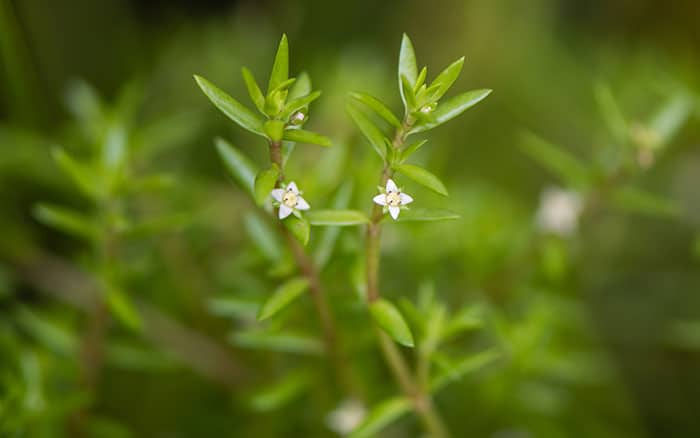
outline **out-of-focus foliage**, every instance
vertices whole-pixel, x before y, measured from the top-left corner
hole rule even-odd
[[[383,361],[364,301],[364,225],[387,149],[378,126],[391,130],[401,123],[404,102],[417,115],[423,107],[449,115],[475,97],[445,90],[494,89],[476,108],[440,126],[426,120],[395,161],[401,184],[416,201],[382,234],[382,295],[392,307],[372,311],[412,348],[400,347],[412,366],[430,356],[428,387],[453,436],[611,437],[696,436],[700,356],[700,195],[700,85],[698,5],[689,1],[671,7],[663,2],[542,1],[350,2],[201,2],[73,1],[58,6],[35,0],[0,0],[0,413],[0,436],[336,436],[354,429],[354,436],[418,436],[422,429]],[[267,141],[283,135],[286,172],[313,207],[295,229],[320,272],[354,391],[348,395],[327,355],[313,300],[263,199],[277,170],[269,165]],[[450,67],[425,73],[408,66],[406,86],[396,74],[402,32],[409,34],[421,64]],[[232,114],[218,112],[192,79],[194,73],[217,87],[247,109],[222,101]],[[291,58],[273,63],[281,34],[288,34]],[[303,129],[279,130],[298,111],[305,116]],[[329,149],[298,144],[290,158],[291,142],[331,144]]]

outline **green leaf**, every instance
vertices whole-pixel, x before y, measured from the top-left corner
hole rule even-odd
[[[74,183],[82,193],[92,199],[96,199],[100,196],[97,179],[92,170],[82,163],[78,162],[68,154],[61,147],[56,147],[52,149],[52,155],[56,163],[61,169]]]
[[[416,82],[418,72],[415,52],[410,38],[404,33],[402,39],[399,56],[398,73],[398,83],[401,96],[404,105],[408,107],[406,99],[404,95],[404,89],[402,77],[404,77],[408,80],[411,90]]]
[[[425,85],[425,81],[427,77],[427,66],[424,66],[420,71],[413,87],[414,92],[418,92],[421,88],[426,88],[421,86]]]
[[[672,139],[689,117],[693,108],[691,99],[684,93],[679,93],[668,100],[668,101],[655,115],[649,125],[658,138],[659,142],[658,146],[664,146]]]
[[[458,116],[487,97],[493,91],[489,89],[479,89],[466,92],[462,94],[453,97],[444,102],[439,104],[435,110],[433,111],[429,120],[417,124],[410,132],[415,133],[426,131],[434,128]]]
[[[319,355],[323,353],[323,347],[321,342],[317,339],[306,335],[291,333],[273,333],[257,331],[246,331],[232,334],[230,338],[231,342],[240,347],[244,347],[272,351],[292,353]]]
[[[311,225],[320,226],[345,226],[366,224],[370,221],[364,213],[356,210],[311,210],[306,215]]]
[[[288,42],[286,34],[283,34],[280,41],[271,72],[268,87],[268,94],[282,83],[288,79],[288,67],[289,63]]]
[[[462,70],[465,58],[461,57],[443,70],[436,78],[431,85],[431,87],[436,86],[435,90],[430,97],[432,101],[437,101],[445,94],[457,79]]]
[[[444,184],[440,181],[438,177],[421,167],[409,164],[400,164],[395,166],[395,169],[399,172],[410,178],[416,182],[444,196],[448,196],[447,190]]]
[[[400,127],[401,123],[397,117],[392,113],[390,109],[386,107],[383,103],[376,98],[368,94],[364,93],[357,92],[353,92],[349,94],[353,98],[366,105],[374,111],[385,120],[390,124],[396,127]]]
[[[267,385],[260,389],[251,397],[250,402],[253,409],[259,412],[270,412],[280,408],[290,402],[298,396],[308,387],[311,380],[311,375],[308,371],[303,370],[290,373],[278,381]]]
[[[604,120],[616,141],[623,143],[627,143],[629,129],[626,121],[608,85],[601,82],[595,84],[594,89],[594,94],[599,108]]]
[[[399,418],[407,413],[413,408],[410,400],[404,397],[396,397],[384,401],[372,408],[364,420],[347,438],[367,438],[376,437],[379,432],[387,426]]]
[[[483,326],[483,322],[480,316],[481,309],[473,307],[465,307],[454,316],[450,320],[444,328],[442,332],[442,338],[446,340],[463,332],[476,329]]]
[[[142,330],[142,321],[138,312],[129,298],[121,291],[112,287],[108,287],[106,295],[106,302],[111,312],[115,317],[119,321],[126,327],[132,330],[139,332]]]
[[[195,75],[194,77],[199,86],[212,103],[228,117],[239,125],[245,129],[258,135],[265,136],[263,128],[263,120],[232,97],[202,77]]]
[[[424,139],[419,141],[418,141],[411,144],[404,149],[401,153],[401,160],[402,162],[408,158],[414,153],[420,149],[423,145],[427,143],[428,139]]]
[[[654,217],[667,218],[671,218],[678,217],[681,212],[680,206],[675,201],[659,197],[634,187],[623,187],[613,191],[611,197],[612,202],[618,207],[631,212],[643,214]]]
[[[226,141],[220,138],[215,138],[215,145],[220,156],[224,164],[228,171],[237,183],[255,199],[255,192],[254,187],[257,170],[250,160],[234,147]]]
[[[467,374],[472,373],[492,363],[501,356],[495,349],[490,349],[479,353],[467,356],[452,366],[446,371],[432,379],[430,383],[430,389],[432,394],[440,390],[448,384],[456,381],[462,378]]]
[[[259,307],[259,303],[251,300],[243,300],[226,296],[227,297],[214,298],[207,301],[207,307],[211,313],[218,316],[248,320],[255,320]]]
[[[248,68],[244,67],[242,69],[242,75],[246,84],[247,89],[250,97],[252,101],[261,113],[265,114],[264,108],[265,102],[265,98],[255,79],[253,75]]]
[[[283,92],[287,92],[288,89],[296,82],[296,78],[290,78],[286,80],[277,85],[275,88],[270,91],[270,95],[278,94],[283,96],[286,98],[287,94],[282,94]]]
[[[280,171],[277,164],[273,163],[271,168],[260,171],[255,178],[254,186],[255,200],[258,205],[262,206],[269,197],[277,182],[280,175]]]
[[[306,96],[310,94],[312,89],[312,85],[310,77],[307,72],[301,72],[298,76],[296,81],[290,89],[287,97],[289,101],[296,99]]]
[[[414,341],[411,332],[402,315],[393,304],[383,298],[373,302],[369,306],[371,315],[377,324],[397,342],[405,346],[410,347],[414,347]]]
[[[269,318],[277,313],[286,307],[305,292],[308,288],[309,284],[308,280],[304,278],[298,277],[288,281],[276,289],[274,293],[267,299],[261,307],[257,317],[258,321],[261,321]]]
[[[358,110],[351,105],[347,105],[346,108],[351,117],[362,133],[377,153],[382,159],[386,158],[385,138],[379,129],[371,122]]]
[[[247,213],[244,218],[244,223],[246,230],[256,246],[262,253],[268,261],[276,261],[280,259],[284,252],[281,244],[278,240],[275,231],[262,219],[256,213]]]
[[[409,208],[402,211],[398,219],[398,222],[428,222],[460,219],[460,215],[452,211],[445,209],[412,208]]]
[[[401,76],[401,80],[402,94],[405,101],[406,108],[408,112],[415,110],[417,106],[416,96],[411,84],[406,76]]]
[[[317,99],[321,95],[321,91],[315,91],[307,95],[289,101],[286,105],[283,111],[280,115],[281,120],[287,120],[296,112],[308,106],[312,102]]]
[[[578,159],[571,155],[563,149],[551,144],[536,136],[531,134],[526,134],[521,147],[523,151],[542,166],[560,178],[568,185],[578,189],[582,189],[588,186],[590,182],[590,172]]]
[[[298,142],[303,143],[314,144],[326,147],[332,146],[332,143],[330,139],[322,135],[301,129],[289,129],[284,131],[283,139],[287,141]]]
[[[96,239],[99,234],[99,230],[95,224],[87,217],[80,213],[64,207],[46,204],[37,204],[34,209],[34,215],[37,220],[46,225],[75,236],[84,238],[90,241]]]
[[[339,227],[323,227],[320,232],[315,246],[314,259],[320,270],[328,261],[333,252],[339,235],[341,230]],[[330,203],[333,209],[345,209],[349,204],[353,189],[352,182],[348,181],[341,186]]]
[[[300,219],[295,216],[291,215],[283,220],[284,225],[301,244],[305,246],[307,245],[309,240],[310,234],[310,227],[309,222],[305,219]]]

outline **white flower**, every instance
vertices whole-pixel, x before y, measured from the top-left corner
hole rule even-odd
[[[298,210],[308,210],[311,206],[301,197],[301,193],[294,182],[290,182],[285,188],[272,190],[271,195],[279,204],[279,211],[278,215],[279,219],[283,219]]]
[[[358,401],[353,399],[349,399],[344,401],[326,417],[326,422],[329,428],[341,435],[346,435],[353,431],[364,419],[366,415],[366,411],[364,405]]]
[[[548,187],[542,193],[540,199],[540,204],[536,218],[538,226],[544,231],[564,236],[570,235],[578,228],[578,220],[583,208],[583,203],[580,195],[576,192],[554,187]]]
[[[386,184],[386,187],[383,193],[374,197],[373,200],[376,204],[383,206],[388,210],[392,218],[396,220],[398,217],[402,206],[413,202],[413,197],[401,192],[396,185],[393,180],[389,179]]]

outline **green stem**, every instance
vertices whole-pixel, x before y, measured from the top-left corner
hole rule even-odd
[[[449,437],[449,433],[443,421],[435,408],[425,385],[420,383],[419,379],[414,375],[400,350],[389,336],[379,328],[374,326],[378,336],[379,344],[385,360],[405,396],[411,399],[414,412],[419,417],[430,437],[437,438]],[[374,203],[366,233],[366,273],[367,277],[366,298],[369,305],[380,298],[379,283],[379,274],[381,254],[381,224],[384,214],[381,206]],[[396,132],[391,146],[396,150],[402,149],[413,121],[407,118]],[[391,164],[386,160],[380,178],[380,184],[383,188],[393,175]]]

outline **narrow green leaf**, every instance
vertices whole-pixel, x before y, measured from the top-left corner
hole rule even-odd
[[[402,77],[404,77],[408,80],[411,90],[416,82],[418,72],[415,52],[410,38],[404,33],[402,39],[400,50],[398,68],[398,84],[402,100],[405,106],[408,106],[404,93],[404,89]]]
[[[277,85],[274,89],[271,90],[269,94],[272,95],[276,93],[281,93],[285,92],[286,93],[289,88],[296,82],[296,78],[290,78],[286,80]],[[283,95],[286,99],[287,94],[283,94]]]
[[[246,230],[257,248],[258,248],[268,261],[276,261],[280,259],[283,254],[283,247],[278,240],[274,229],[267,224],[260,216],[254,213],[247,213],[244,218],[244,223]]]
[[[290,373],[280,380],[256,390],[255,394],[251,397],[250,402],[251,407],[256,411],[261,412],[271,412],[284,406],[296,398],[308,387],[311,380],[311,375],[308,371],[303,370]]]
[[[424,140],[417,141],[407,146],[401,153],[401,160],[402,162],[409,158],[412,154],[419,150],[423,145],[427,143],[428,139],[422,139]]]
[[[195,75],[194,77],[199,86],[212,103],[228,117],[243,128],[261,136],[265,136],[263,128],[263,122],[261,118],[237,101],[232,97],[217,87],[207,80],[199,76]]]
[[[269,197],[271,192],[274,188],[280,175],[279,167],[274,162],[271,168],[260,171],[255,178],[254,186],[255,200],[258,205],[262,206]]]
[[[312,144],[328,147],[332,146],[332,141],[328,138],[322,135],[312,132],[301,129],[289,129],[284,131],[283,139],[288,141]]]
[[[280,41],[275,58],[270,76],[268,87],[268,94],[280,84],[288,79],[288,67],[289,63],[288,42],[286,34],[283,34]]]
[[[129,298],[121,291],[115,288],[109,287],[106,294],[106,302],[111,312],[115,317],[119,321],[126,327],[132,330],[139,332],[142,330],[142,321],[138,312]]]
[[[372,408],[364,420],[347,438],[369,438],[378,436],[379,432],[387,426],[409,412],[412,407],[411,401],[404,397],[396,397],[384,401]]]
[[[448,196],[448,192],[445,186],[438,177],[426,170],[418,166],[409,164],[400,164],[395,166],[396,170],[401,173],[422,185],[444,196]]]
[[[693,108],[692,101],[685,93],[678,93],[667,101],[664,106],[659,109],[650,123],[650,127],[659,139],[659,146],[664,146],[671,140],[680,129],[689,117]]]
[[[398,222],[427,222],[434,221],[455,220],[461,218],[458,214],[449,210],[443,209],[412,208],[411,208],[401,211]]]
[[[243,66],[242,71],[242,75],[246,84],[247,89],[250,97],[252,101],[256,107],[261,113],[265,114],[264,109],[265,102],[265,98],[255,79],[253,75],[249,69]]]
[[[352,119],[377,153],[382,159],[386,159],[386,150],[384,137],[380,130],[371,122],[358,110],[351,105],[347,105],[346,108]]]
[[[443,70],[436,78],[430,86],[437,86],[431,97],[431,101],[437,101],[445,94],[457,79],[462,70],[465,58],[461,57]]]
[[[579,160],[562,149],[532,134],[526,134],[522,143],[521,147],[524,152],[546,169],[563,180],[566,184],[578,189],[586,188],[590,182],[590,172]]]
[[[435,110],[431,115],[430,119],[416,125],[410,132],[413,133],[423,132],[434,128],[458,116],[487,97],[493,91],[489,89],[479,89],[466,92],[462,94],[453,97],[444,102],[439,104]]]
[[[292,234],[302,245],[306,246],[308,243],[310,235],[310,227],[309,222],[305,219],[300,219],[295,216],[291,215],[282,221],[286,227]]]
[[[413,111],[417,109],[417,104],[416,95],[411,84],[409,80],[406,76],[401,76],[402,95],[405,102],[406,108],[409,112]]]
[[[417,92],[422,88],[426,88],[422,86],[425,85],[425,81],[427,77],[427,66],[424,66],[420,71],[413,87],[414,92],[417,94]]]
[[[78,351],[78,340],[73,332],[51,320],[46,316],[38,314],[28,306],[18,304],[14,314],[14,321],[25,331],[32,337],[52,351],[60,355],[67,357],[74,356]]]
[[[217,137],[215,140],[215,146],[226,168],[236,182],[255,199],[255,194],[254,185],[257,172],[256,168],[249,159],[233,146],[223,139]]]
[[[366,224],[370,221],[364,213],[356,210],[311,210],[306,215],[311,225],[320,226],[345,226]]]
[[[400,127],[401,124],[398,118],[392,113],[390,109],[386,107],[383,103],[376,98],[368,94],[364,93],[357,92],[353,92],[349,94],[353,98],[366,105],[374,111],[390,124],[396,127]]]
[[[490,349],[476,354],[470,355],[455,364],[441,374],[432,379],[430,385],[431,393],[435,393],[443,388],[448,384],[462,378],[467,374],[472,373],[494,362],[501,355],[494,349]]]
[[[612,202],[618,207],[631,212],[655,217],[666,218],[671,218],[678,217],[681,212],[680,206],[675,201],[659,197],[634,187],[623,187],[613,191],[611,197]]]
[[[476,329],[483,326],[483,321],[480,315],[481,309],[472,306],[470,307],[465,307],[454,316],[449,321],[444,328],[441,335],[444,340],[446,340],[463,332]]]
[[[594,94],[600,111],[604,120],[616,141],[624,144],[627,142],[629,129],[626,121],[608,85],[600,82],[595,84],[594,89]]]
[[[305,292],[308,288],[309,284],[308,280],[302,277],[298,277],[288,281],[276,289],[274,293],[267,299],[261,307],[259,312],[257,318],[260,321],[267,319],[274,315],[286,307]]]
[[[373,318],[378,325],[397,342],[405,346],[410,347],[414,347],[414,341],[411,332],[402,315],[393,304],[384,299],[380,299],[370,304],[370,312]]]
[[[291,353],[319,355],[323,353],[323,348],[322,344],[318,339],[305,335],[293,333],[272,333],[257,331],[247,331],[232,334],[230,338],[231,342],[239,347]]]
[[[34,209],[34,215],[37,220],[46,225],[75,236],[87,239],[91,241],[97,238],[99,231],[96,225],[92,222],[90,218],[84,216],[83,214],[64,207],[46,204],[37,204]]]
[[[312,85],[310,77],[307,72],[301,72],[298,76],[296,81],[290,89],[287,97],[289,101],[296,99],[306,96],[310,94],[312,90]]]
[[[321,91],[315,91],[309,94],[289,101],[280,115],[281,120],[287,120],[296,112],[305,108],[312,102],[317,99],[321,95]]]
[[[99,185],[96,177],[90,168],[74,159],[60,147],[56,147],[52,149],[52,155],[56,163],[61,169],[73,182],[83,194],[93,199],[99,198]]]
[[[207,307],[211,313],[218,316],[225,317],[248,320],[255,320],[260,305],[256,302],[251,300],[243,300],[226,296],[227,297],[214,298],[207,301]]]

